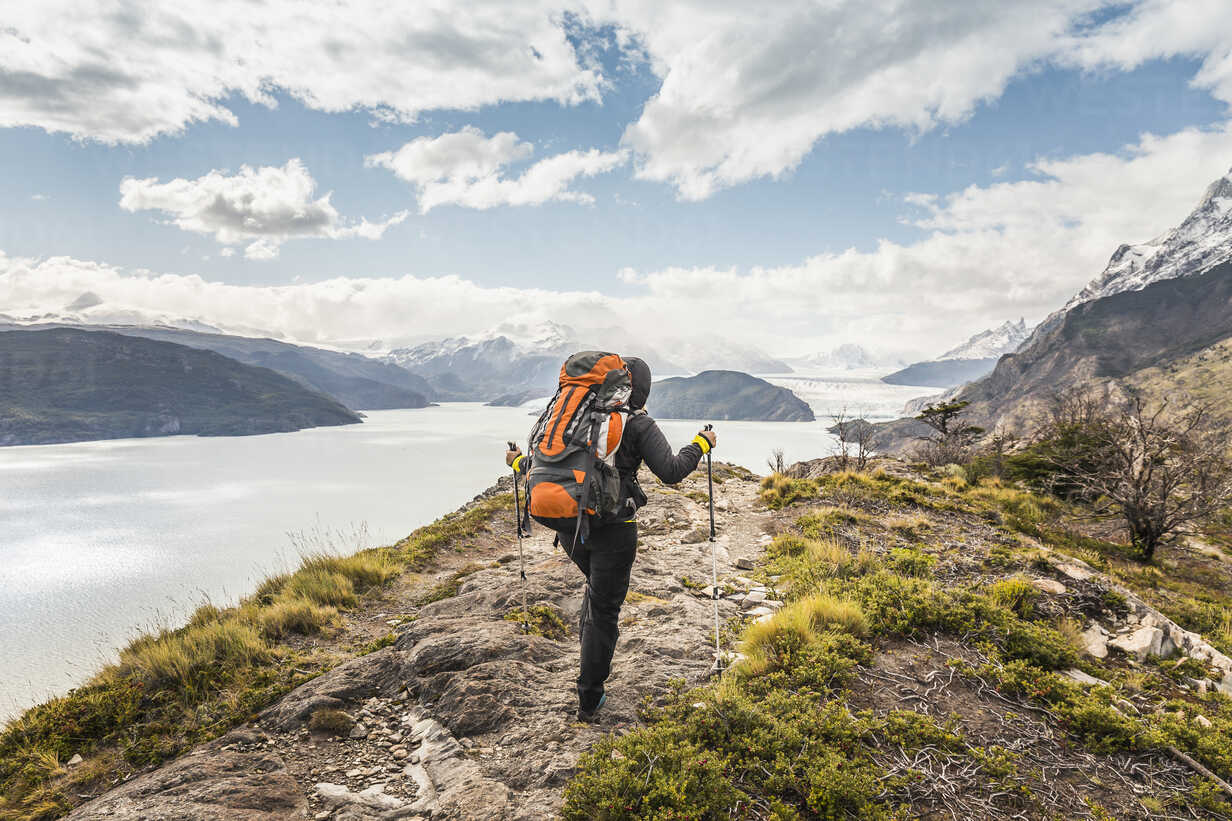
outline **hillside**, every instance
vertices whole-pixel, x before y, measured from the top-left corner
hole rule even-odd
[[[243,363],[271,369],[298,382],[311,390],[331,396],[353,410],[367,410],[427,407],[433,389],[424,378],[391,363],[353,353],[344,353],[283,342],[267,338],[256,338],[175,328],[128,325],[94,325],[87,328],[174,343],[204,350],[210,350]]]
[[[709,370],[692,377],[677,377],[654,383],[647,405],[648,411],[657,418],[766,421],[814,421],[815,417],[810,407],[789,390],[744,373],[732,371]]]
[[[101,439],[187,434],[206,435],[240,435],[299,430],[308,427],[357,423],[361,419],[341,404],[268,369],[249,366],[209,351],[102,331],[51,329],[0,332],[0,445],[40,444]]]
[[[1223,395],[1204,387],[1232,380],[1223,344],[1232,335],[1232,181],[1232,173],[1210,185],[1195,209],[1180,226],[1141,246],[1123,246],[1114,253],[1105,271],[1059,310],[1042,322],[1012,355],[1003,356],[989,375],[949,393],[948,397],[969,402],[968,417],[974,424],[1022,434],[1028,431],[1042,409],[1057,393],[1076,388],[1101,394],[1114,402],[1139,389],[1156,398],[1167,396],[1180,399],[1204,397],[1216,401],[1215,416],[1232,423],[1232,408]],[[874,445],[886,452],[905,450],[923,427],[906,418],[882,426]]]
[[[1218,547],[1173,549],[1165,573],[1128,561],[1123,548],[1080,533],[1060,503],[1000,485],[918,473],[885,459],[870,474],[830,473],[823,461],[763,482],[741,470],[715,466],[722,642],[733,655],[720,683],[707,679],[712,657],[704,472],[671,489],[644,479],[652,501],[640,516],[642,536],[602,723],[578,724],[571,715],[580,586],[577,571],[540,528],[526,544],[532,631],[522,631],[508,479],[466,507],[390,546],[345,559],[318,557],[294,574],[271,579],[235,610],[202,607],[185,629],[137,641],[93,683],[27,713],[0,736],[0,820],[57,817],[76,804],[70,819],[412,819],[628,819],[649,817],[1150,819],[1227,817],[1232,806],[1216,780],[1232,778],[1232,637],[1219,615],[1232,601],[1232,565]],[[209,653],[207,666],[174,673],[154,661]]]
[[[882,377],[881,381],[891,384],[943,388],[950,388],[985,376],[993,370],[997,362],[997,357],[974,359],[947,359],[918,362]]]

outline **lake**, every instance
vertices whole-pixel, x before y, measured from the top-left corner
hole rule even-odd
[[[227,605],[251,591],[262,578],[297,564],[294,533],[326,534],[344,552],[389,543],[471,499],[503,474],[503,443],[510,438],[524,439],[533,420],[525,408],[493,408],[474,403],[450,403],[426,409],[368,412],[365,424],[250,437],[175,437],[0,448],[0,659],[0,719],[76,685],[114,658],[116,650],[139,631],[180,624],[202,600]],[[791,377],[771,377],[798,392],[818,412],[818,423],[719,422],[717,457],[763,473],[770,451],[782,447],[789,462],[832,453],[835,438],[826,432],[830,409],[862,409],[866,418],[891,418],[907,399],[930,392],[853,377]],[[676,448],[690,441],[702,422],[666,419],[660,425]]]

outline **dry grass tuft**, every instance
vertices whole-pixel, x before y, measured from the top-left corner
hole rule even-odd
[[[743,635],[739,650],[743,658],[734,670],[738,677],[758,676],[778,667],[784,659],[784,654],[796,649],[817,643],[821,635],[827,632],[845,632],[857,637],[867,636],[870,626],[860,606],[853,601],[826,595],[818,595],[799,600],[787,606],[771,618],[748,626]]]

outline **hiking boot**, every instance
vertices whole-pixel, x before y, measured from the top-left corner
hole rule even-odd
[[[606,694],[603,694],[597,704],[591,710],[584,710],[579,706],[577,717],[580,722],[595,724],[599,722],[599,713],[606,701]]]

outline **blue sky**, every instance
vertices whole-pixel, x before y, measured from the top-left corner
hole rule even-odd
[[[700,8],[665,17],[638,4],[562,14],[553,6],[491,29],[483,4],[460,5],[446,29],[416,28],[424,42],[450,44],[444,67],[393,48],[373,58],[388,69],[360,65],[361,52],[300,74],[296,57],[237,78],[232,59],[213,86],[192,89],[172,75],[176,59],[209,78],[210,50],[166,45],[130,78],[90,80],[99,69],[72,34],[55,32],[34,15],[0,38],[0,314],[58,310],[80,289],[100,293],[107,310],[157,311],[324,341],[477,332],[501,316],[503,303],[522,315],[568,321],[598,293],[612,297],[608,319],[653,331],[669,320],[688,333],[719,323],[736,337],[779,353],[801,353],[849,341],[891,352],[927,354],[1013,316],[1038,320],[1098,273],[1118,243],[1144,240],[1179,221],[1210,180],[1232,167],[1232,139],[1226,134],[1232,85],[1219,70],[1232,38],[1186,22],[1201,2],[1048,0],[1032,19],[1015,19],[1015,3],[949,19],[959,4],[917,3],[901,32],[888,32],[856,2],[823,15],[810,2],[782,20],[748,19],[745,33]],[[499,187],[548,157],[589,152],[604,169],[509,198],[455,179],[458,153],[407,156],[402,165],[365,160],[419,140],[435,151],[442,136],[478,133],[461,148],[497,151],[487,140],[511,131],[519,148],[482,182]],[[237,197],[296,174],[316,187],[310,195],[274,193],[279,211],[220,220],[200,204],[218,192]],[[165,9],[136,24],[102,2],[92,37],[123,52],[125,25],[140,35],[167,24]],[[381,291],[383,303],[346,313],[337,294],[340,280],[403,282]],[[535,42],[535,64],[554,61],[550,77],[517,77],[519,58],[485,79],[493,59],[521,48]],[[335,212],[314,215],[311,229],[268,224],[327,195]],[[301,41],[337,51],[324,32],[373,10],[359,2],[319,30],[306,25]],[[435,87],[386,88],[386,72],[423,72]],[[825,44],[837,15],[868,43]],[[207,39],[210,15],[185,11],[177,26]],[[439,181],[442,203],[421,214],[420,179]],[[176,108],[205,105],[234,121],[177,115]],[[15,77],[35,76],[70,102],[52,105],[47,91]],[[793,54],[808,24],[817,24],[817,45]],[[241,166],[271,170],[267,179],[238,183]]]

